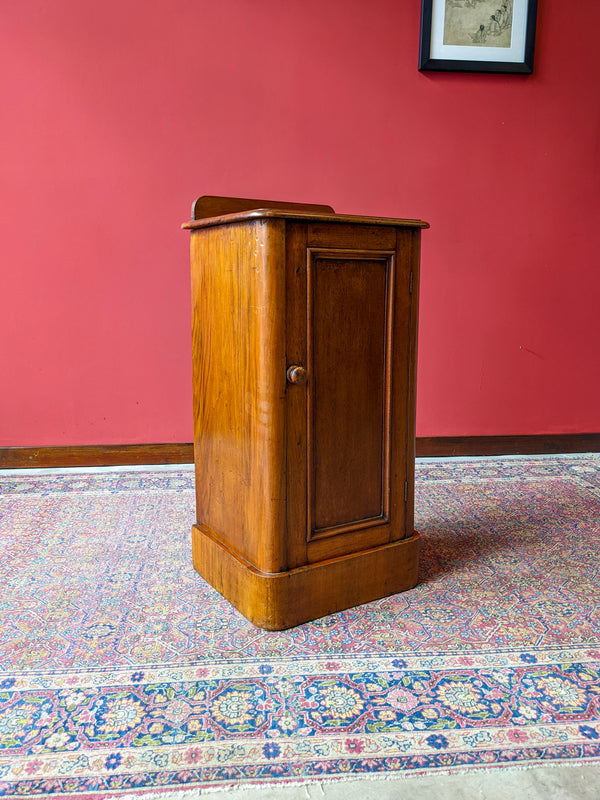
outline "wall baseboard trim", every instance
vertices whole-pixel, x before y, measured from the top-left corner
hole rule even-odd
[[[99,445],[40,447],[18,447],[0,448],[0,468],[4,469],[107,466],[178,464],[193,463],[193,443],[158,443],[154,444]]]
[[[600,452],[600,433],[583,433],[581,434],[477,436],[449,437],[417,437],[416,446],[417,457],[494,456],[505,455],[537,455]]]
[[[71,467],[183,464],[193,464],[193,443],[158,443],[153,444],[99,445],[40,447],[10,447],[0,448],[0,469],[52,468]],[[499,436],[423,437],[416,437],[416,457],[496,456],[501,455],[523,455],[600,452],[600,433],[576,434]]]

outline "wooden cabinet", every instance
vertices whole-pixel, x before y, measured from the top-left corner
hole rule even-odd
[[[198,572],[258,627],[281,629],[414,586],[417,582],[419,541],[413,526],[416,346],[420,231],[426,222],[337,215],[332,208],[204,196],[195,203],[194,220],[183,226],[191,231],[194,416],[197,521],[193,528],[193,561]]]

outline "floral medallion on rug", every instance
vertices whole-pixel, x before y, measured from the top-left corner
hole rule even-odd
[[[316,780],[552,763],[600,761],[600,605],[598,587],[600,528],[600,458],[591,455],[547,458],[421,461],[417,464],[416,515],[423,542],[420,583],[415,589],[281,632],[263,632],[249,623],[194,572],[191,563],[190,528],[195,516],[192,467],[0,474],[0,619],[0,797],[98,796]]]

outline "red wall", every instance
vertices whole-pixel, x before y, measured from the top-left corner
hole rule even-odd
[[[331,203],[340,212],[425,218],[433,227],[423,235],[418,404],[419,436],[592,432],[600,431],[598,107],[597,32],[600,28],[600,3],[580,0],[576,8],[562,0],[540,2],[534,76],[509,76],[418,73],[419,2],[348,0],[107,0],[99,4],[77,0],[0,0],[1,153],[0,446],[190,441],[191,435],[188,233],[178,230],[197,194],[220,194]]]

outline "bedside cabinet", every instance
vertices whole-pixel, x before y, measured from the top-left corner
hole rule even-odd
[[[422,221],[338,215],[330,207],[202,196],[194,205],[194,219],[183,226],[191,232],[194,439],[197,521],[192,530],[194,568],[256,626],[276,631],[415,586],[418,578],[419,538],[414,529],[415,390],[420,233],[428,225]]]

